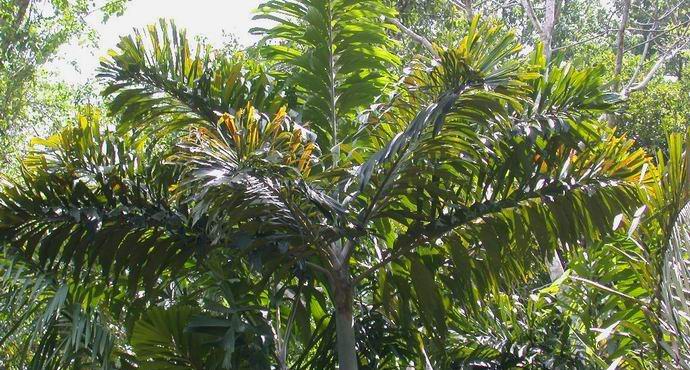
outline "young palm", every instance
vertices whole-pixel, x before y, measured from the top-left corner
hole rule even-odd
[[[544,262],[558,249],[567,250],[607,233],[614,218],[636,201],[638,173],[646,160],[642,152],[630,152],[629,142],[616,138],[596,119],[615,104],[615,97],[602,92],[598,71],[551,66],[547,77],[543,59],[522,57],[514,36],[497,25],[474,23],[460,45],[438,49],[439,59],[415,62],[399,76],[388,33],[395,30],[381,19],[395,14],[379,0],[275,0],[260,7],[260,15],[277,23],[269,30],[263,51],[271,72],[253,62],[214,54],[199,47],[194,55],[183,33],[166,23],[122,40],[101,69],[121,137],[131,147],[126,152],[84,139],[84,147],[43,152],[25,165],[24,184],[5,188],[0,199],[0,234],[12,250],[52,272],[62,269],[84,277],[94,269],[111,278],[127,278],[129,293],[150,299],[146,305],[165,305],[175,297],[161,298],[163,287],[182,277],[191,285],[211,287],[207,273],[223,283],[243,285],[242,298],[226,290],[221,299],[196,292],[181,300],[191,304],[212,301],[213,320],[190,322],[190,330],[217,337],[225,353],[221,367],[230,367],[236,342],[241,329],[270,327],[275,363],[282,368],[328,368],[337,357],[338,369],[387,368],[445,362],[443,347],[447,334],[447,307],[456,303],[470,311],[486,293],[504,289],[544,271]],[[404,341],[378,337],[378,346],[391,346],[387,353],[368,343],[382,332],[396,332]],[[70,238],[50,237],[63,226]],[[147,156],[166,153],[164,162]],[[50,191],[32,190],[40,184]]]

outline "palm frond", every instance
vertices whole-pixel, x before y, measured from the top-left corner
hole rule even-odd
[[[262,4],[255,19],[266,19],[278,23],[272,29],[255,28],[253,32],[265,35],[264,55],[285,66],[289,74],[285,77],[288,85],[295,89],[297,98],[292,105],[300,107],[302,118],[318,136],[317,143],[326,150],[337,150],[341,140],[357,128],[353,114],[360,109],[368,107],[392,80],[392,76],[386,69],[399,63],[398,58],[386,49],[392,44],[386,32],[392,28],[381,21],[382,17],[394,15],[394,11],[379,0],[352,1],[344,0],[271,0]],[[277,41],[276,45],[268,42]]]
[[[148,291],[165,272],[179,271],[190,256],[204,248],[203,235],[190,228],[184,209],[172,200],[169,187],[177,182],[179,172],[174,166],[166,165],[156,160],[126,137],[102,129],[96,120],[89,121],[81,116],[78,127],[68,127],[63,132],[48,139],[37,141],[23,165],[21,180],[5,188],[0,195],[0,236],[8,245],[47,272],[73,274],[75,280],[101,275],[112,276],[128,275],[133,292],[140,281]]]
[[[459,49],[442,54],[440,65],[431,71],[431,79],[416,78],[417,86],[410,99],[412,108],[431,96],[431,102],[400,132],[383,120],[377,128],[390,138],[359,170],[359,200],[366,204],[361,223],[373,229],[377,254],[363,260],[372,262],[361,274],[365,275],[405,255],[409,261],[388,268],[392,277],[380,280],[383,290],[395,291],[399,297],[385,296],[397,304],[416,306],[405,310],[419,310],[428,335],[438,335],[440,347],[446,331],[448,298],[472,310],[485,296],[524,282],[542,272],[544,261],[557,250],[567,251],[576,246],[590,243],[612,232],[614,221],[630,209],[630,205],[642,203],[637,187],[648,160],[643,151],[632,151],[632,141],[614,136],[596,118],[603,110],[611,108],[596,71],[551,72],[549,84],[574,87],[572,92],[559,91],[560,106],[537,111],[531,108],[535,95],[550,98],[552,94],[535,84],[537,65],[520,69],[512,58],[519,49],[512,36],[492,29],[477,28],[476,22]],[[528,126],[536,127],[559,116],[567,125],[558,130],[523,129]],[[483,54],[501,56],[490,66],[483,66]],[[448,289],[447,297],[440,293],[442,284]],[[397,317],[398,305],[388,313]],[[415,111],[390,109],[395,113]]]
[[[0,314],[7,326],[0,341],[0,348],[7,349],[9,345],[17,348],[16,358],[11,360],[19,366],[25,366],[30,369],[58,368],[70,366],[88,366],[101,369],[114,369],[120,333],[110,328],[111,320],[107,315],[108,309],[103,310],[106,297],[103,284],[96,281],[89,284],[76,285],[70,278],[60,282],[50,275],[36,269],[36,266],[16,255],[9,254],[2,261],[4,273],[1,280],[4,294],[0,299]]]
[[[131,345],[139,368],[151,370],[161,369],[182,370],[193,368],[201,368],[209,370],[229,368],[223,365],[224,354],[222,350],[214,348],[211,344],[210,337],[187,331],[187,327],[195,315],[200,313],[196,308],[185,306],[175,306],[164,309],[160,308],[150,308],[135,324],[132,332]]]
[[[134,35],[121,38],[117,50],[111,51],[108,58],[102,61],[99,76],[109,84],[102,94],[111,98],[109,105],[112,112],[120,116],[122,129],[132,129],[136,132],[160,133],[160,128],[165,128],[164,132],[181,128],[190,124],[213,125],[222,112],[234,112],[250,103],[267,111],[276,111],[282,103],[271,77],[266,74],[260,64],[247,59],[240,54],[228,56],[214,51],[207,45],[199,44],[193,47],[184,30],[179,30],[175,24],[161,20],[158,25],[152,25],[143,31],[136,31]]]
[[[664,246],[661,250],[662,270],[661,290],[663,299],[662,310],[665,321],[663,328],[672,340],[664,346],[679,367],[690,369],[690,305],[688,305],[690,280],[690,256],[688,248],[688,236],[690,221],[690,157],[687,152],[690,147],[690,136],[686,135],[672,134],[668,141],[668,160],[664,161],[664,153],[658,153],[659,165],[656,184],[651,195],[660,211],[657,216]]]
[[[180,145],[175,161],[186,166],[181,190],[189,196],[184,200],[192,205],[190,210],[194,223],[204,217],[210,235],[216,235],[220,241],[234,245],[239,235],[243,235],[261,244],[267,242],[277,249],[286,250],[291,244],[303,247],[316,244],[323,246],[328,238],[336,237],[338,231],[323,223],[321,220],[342,218],[346,211],[341,204],[307,180],[312,167],[318,164],[319,148],[314,142],[314,135],[291,120],[282,108],[273,118],[256,112],[251,105],[233,115],[225,114],[213,129],[200,128],[192,134],[188,140]]]

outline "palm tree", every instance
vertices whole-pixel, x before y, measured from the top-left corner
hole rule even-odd
[[[438,49],[438,59],[419,58],[398,74],[400,60],[389,51],[391,26],[380,19],[396,15],[380,0],[273,0],[261,6],[259,16],[275,21],[262,46],[265,63],[217,54],[200,45],[194,50],[182,31],[165,22],[122,40],[100,71],[117,129],[102,128],[97,119],[82,117],[79,125],[37,145],[24,163],[21,179],[5,186],[0,194],[0,235],[11,257],[32,268],[33,273],[71,281],[72,289],[79,282],[94,281],[113,322],[132,323],[138,339],[133,347],[112,345],[121,358],[154,366],[162,361],[185,368],[258,367],[247,358],[268,358],[280,368],[334,368],[344,370],[444,363],[450,306],[459,306],[469,315],[487,293],[503,290],[545,272],[544,260],[608,233],[614,218],[637,202],[639,172],[647,160],[643,152],[631,152],[629,142],[616,136],[596,119],[615,105],[617,96],[603,92],[599,70],[577,71],[567,65],[547,67],[539,50],[525,58],[513,35],[497,24],[475,20],[461,44]],[[169,345],[160,357],[149,350],[161,342],[156,336],[202,335],[223,351],[194,352]],[[167,314],[154,307],[174,307],[178,304],[204,308],[205,318],[185,308]],[[61,333],[55,338],[78,343],[92,333]],[[162,333],[156,330],[166,317],[185,323]],[[39,353],[61,350],[54,342],[38,348]]]

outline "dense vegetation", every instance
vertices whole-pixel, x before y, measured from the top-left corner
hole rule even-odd
[[[495,1],[273,0],[261,4],[255,18],[271,20],[270,27],[253,29],[264,40],[246,49],[233,46],[217,49],[191,40],[173,22],[164,20],[123,39],[101,64],[102,104],[62,103],[48,126],[27,119],[33,110],[51,106],[55,95],[23,99],[41,78],[41,61],[20,52],[30,39],[45,56],[85,25],[57,22],[67,32],[56,41],[35,30],[44,22],[89,9],[93,3],[42,2],[56,7],[55,18],[17,18],[35,2],[5,0],[0,26],[4,50],[0,88],[11,104],[2,105],[2,139],[18,143],[28,128],[53,134],[33,139],[17,164],[7,164],[0,191],[0,365],[10,369],[472,369],[476,368],[613,369],[690,368],[689,250],[690,202],[690,134],[687,130],[689,92],[684,63],[689,41],[690,4],[625,0],[606,5],[583,0],[508,3]],[[19,59],[30,61],[24,79],[10,77]],[[106,15],[122,12],[124,0],[105,3]],[[52,84],[45,91],[75,94]]]

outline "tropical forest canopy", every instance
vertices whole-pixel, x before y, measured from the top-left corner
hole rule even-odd
[[[127,0],[0,0],[0,349],[0,368],[26,369],[690,369],[690,75],[690,0],[500,0],[265,0],[255,11],[257,44],[208,45],[167,19],[122,36],[117,46],[101,59],[96,82],[77,87],[61,81],[46,68],[61,46],[80,38],[98,42],[84,17],[99,11],[104,22],[125,12]]]

